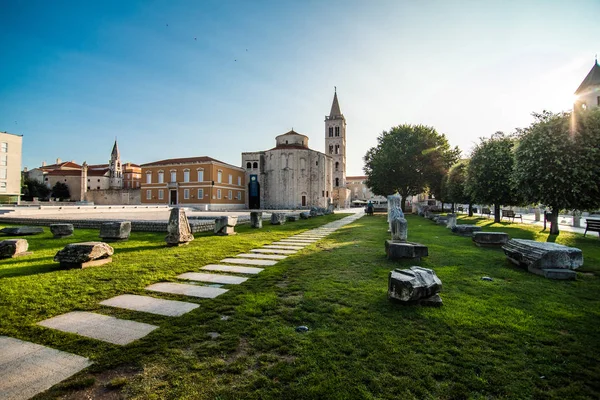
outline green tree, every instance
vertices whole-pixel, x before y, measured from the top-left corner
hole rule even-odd
[[[500,222],[500,205],[515,205],[520,203],[514,180],[514,162],[513,149],[516,142],[514,138],[505,135],[501,132],[497,132],[490,139],[482,139],[473,151],[467,169],[466,190],[472,201],[484,204],[494,204],[494,222]]]
[[[404,209],[406,198],[424,192],[428,187],[441,186],[441,180],[450,166],[458,159],[460,152],[457,147],[451,148],[445,136],[437,132],[434,128],[422,125],[414,125],[404,124],[392,128],[388,131],[384,131],[378,138],[378,142],[376,146],[368,150],[364,158],[365,165],[364,170],[367,177],[367,184],[376,195],[388,195],[397,192],[402,196],[402,206]]]
[[[58,182],[53,186],[52,191],[52,197],[61,199],[62,200],[69,199],[70,197],[70,193],[69,188],[67,184],[60,182]]]
[[[472,200],[470,195],[466,188],[467,171],[469,160],[461,160],[452,166],[448,172],[447,183],[448,198],[452,203],[467,204],[469,205],[469,216],[473,216],[472,205]]]
[[[33,199],[34,197],[39,198],[47,198],[51,191],[46,185],[36,180],[29,179],[26,175],[23,179],[22,188],[22,193],[23,197],[29,200]]]
[[[545,111],[540,114],[533,114],[536,120],[527,128],[521,131],[519,144],[515,152],[516,172],[515,176],[522,196],[529,202],[547,204],[552,210],[550,234],[559,234],[558,214],[561,209],[583,209],[597,207],[600,203],[600,191],[598,185],[600,154],[600,109],[580,112],[555,114]]]

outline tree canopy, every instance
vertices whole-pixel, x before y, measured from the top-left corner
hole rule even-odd
[[[34,179],[29,179],[26,175],[23,180],[22,190],[22,194],[24,199],[28,199],[30,200],[34,198],[46,198],[50,194],[51,190],[44,184]]]
[[[70,193],[69,188],[67,184],[61,182],[58,182],[53,186],[52,191],[52,197],[56,198],[60,198],[62,200],[71,198],[70,197]]]
[[[490,139],[482,139],[472,152],[467,170],[466,189],[473,201],[484,204],[495,204],[495,221],[500,222],[500,205],[515,205],[520,203],[514,179],[514,162],[513,149],[516,143],[515,138],[505,135],[501,132],[497,132]]]
[[[365,165],[364,170],[367,177],[367,184],[376,195],[388,195],[398,192],[403,198],[403,206],[407,197],[424,192],[428,188],[432,188],[433,193],[441,187],[442,180],[448,169],[458,159],[460,151],[457,147],[451,148],[445,136],[429,126],[404,124],[392,128],[388,131],[384,131],[377,139],[377,145],[368,150],[364,158]]]
[[[472,200],[470,195],[466,188],[467,171],[469,160],[461,160],[451,167],[448,173],[446,183],[447,197],[452,203],[469,204],[469,212],[472,216],[471,206]]]

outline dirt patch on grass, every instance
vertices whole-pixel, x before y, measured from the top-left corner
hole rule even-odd
[[[122,388],[135,376],[141,372],[137,369],[132,367],[123,367],[112,370],[105,371],[94,374],[90,374],[86,377],[80,378],[83,379],[95,378],[95,382],[91,386],[78,390],[74,391],[58,398],[65,400],[119,400],[124,398],[121,392]]]

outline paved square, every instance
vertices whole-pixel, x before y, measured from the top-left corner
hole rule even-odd
[[[211,287],[167,282],[156,283],[145,288],[147,290],[166,293],[183,295],[202,298],[214,298],[228,291],[228,289],[224,289]]]
[[[166,316],[180,316],[194,309],[199,307],[199,305],[185,302],[161,299],[159,299],[147,296],[133,295],[126,294],[114,297],[100,302],[101,305],[103,305],[131,310],[144,312]]]
[[[7,400],[23,400],[28,399],[77,373],[92,364],[87,358],[28,342],[0,335],[0,399]]]
[[[119,345],[125,345],[143,337],[159,327],[158,326],[127,320],[119,319],[114,317],[88,312],[80,312],[76,311],[61,315],[39,322],[38,325],[91,338]]]
[[[207,265],[200,269],[210,271],[229,272],[247,274],[257,274],[263,271],[263,268],[249,267],[238,266],[220,265],[213,264]]]
[[[254,249],[250,250],[251,252],[256,253],[263,253],[282,254],[293,254],[297,253],[297,250],[290,250],[271,248],[268,248],[264,249]]]
[[[246,281],[248,278],[229,275],[223,275],[207,273],[197,273],[191,272],[189,273],[185,273],[177,276],[177,278],[182,279],[197,281],[214,283],[223,284],[240,284]]]
[[[244,265],[249,265],[270,266],[274,265],[278,262],[276,261],[266,260],[241,258],[227,258],[220,261],[220,262],[224,263]]]
[[[266,259],[277,260],[281,260],[287,258],[287,256],[283,255],[265,254],[257,253],[243,253],[245,254],[240,254],[236,255],[236,257],[247,258]]]

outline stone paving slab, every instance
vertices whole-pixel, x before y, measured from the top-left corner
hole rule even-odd
[[[176,294],[194,297],[205,298],[214,298],[228,291],[228,289],[224,289],[211,287],[177,283],[166,282],[156,283],[145,288],[147,290],[165,293]]]
[[[155,314],[166,316],[171,316],[178,317],[198,307],[200,305],[186,302],[161,299],[145,296],[127,294],[118,296],[105,300],[99,303],[102,305]]]
[[[28,342],[0,335],[0,399],[7,400],[23,400],[28,399],[77,373],[92,364],[87,358]]]
[[[250,250],[251,252],[258,253],[263,253],[282,254],[294,254],[298,252],[298,250],[289,250],[273,248],[268,248],[264,249],[254,249]]]
[[[238,258],[227,258],[222,260],[219,262],[226,263],[235,264],[248,265],[271,266],[276,264],[278,262],[276,261],[266,260]]]
[[[298,246],[282,245],[266,245],[262,247],[268,249],[274,249],[291,250],[295,250],[297,251],[302,249],[306,246],[302,245]]]
[[[246,253],[242,254],[239,254],[235,257],[246,258],[266,259],[277,260],[281,260],[286,258],[289,256],[283,255],[266,254],[258,253]]]
[[[247,274],[257,274],[263,271],[265,269],[261,268],[252,267],[236,266],[224,265],[210,264],[212,265],[207,265],[199,269],[204,270],[212,271],[227,272]]]
[[[223,275],[207,273],[199,273],[191,272],[178,275],[176,278],[196,281],[207,282],[222,284],[240,284],[246,281],[248,278],[229,275]]]
[[[305,247],[313,243],[300,242],[296,242],[298,241],[292,242],[281,241],[279,242],[273,242],[272,245],[283,245],[281,246],[287,245],[292,246]]]
[[[310,235],[298,234],[300,235],[295,235],[289,238],[299,238],[312,239],[316,239],[318,240],[326,237],[329,235]]]
[[[158,326],[127,320],[119,319],[114,317],[88,312],[82,312],[76,311],[61,315],[39,322],[38,325],[53,329],[77,334],[87,337],[119,345],[125,345],[143,337],[159,327]]]
[[[308,243],[312,243],[317,241],[320,239],[303,239],[291,238],[288,238],[284,239],[280,239],[281,242],[291,242]]]

